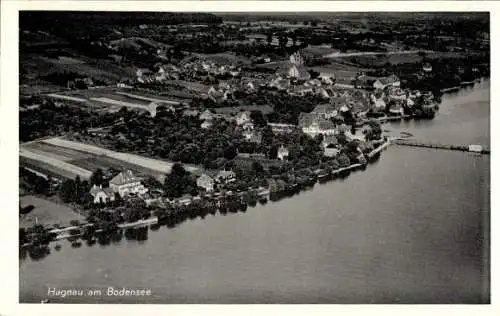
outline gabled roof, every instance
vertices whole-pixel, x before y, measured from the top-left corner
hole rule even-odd
[[[250,117],[250,113],[251,115],[250,111],[240,111],[242,112],[238,112],[236,116],[236,117],[241,118],[245,115],[245,116]]]
[[[122,185],[137,182],[139,182],[141,179],[133,175],[132,171],[131,170],[127,170],[120,173],[108,182],[111,184],[118,185]]]
[[[236,174],[232,171],[221,170],[216,176],[217,178],[221,178],[234,177],[235,175]]]
[[[197,181],[214,181],[214,179],[212,177],[205,173],[204,173],[199,177],[198,177]]]
[[[335,125],[332,121],[328,120],[324,120],[322,119],[318,121],[318,125],[321,130],[330,130],[335,129]]]
[[[103,188],[98,186],[94,184],[94,186],[90,189],[89,193],[94,197],[100,192],[102,192],[106,195],[108,196],[112,196],[114,193],[112,189],[108,187],[107,188]]]
[[[364,75],[362,75],[356,78],[357,81],[361,81],[361,82],[370,84],[377,80],[377,78],[375,77]]]
[[[293,91],[297,93],[304,92],[313,91],[312,87],[304,86],[296,86],[298,87],[294,87]]]
[[[323,139],[323,144],[327,146],[330,145],[336,145],[338,144],[338,140],[336,136],[332,135],[325,135]]]
[[[301,127],[306,127],[310,126],[313,122],[314,120],[313,116],[309,113],[300,113],[299,116],[298,120],[300,128]]]
[[[400,81],[399,78],[394,75],[389,75],[391,76],[379,78],[378,80],[384,85],[392,84],[396,82]]]
[[[336,111],[337,110],[335,106],[333,104],[325,103],[326,104],[321,104],[316,106],[311,113],[320,114],[331,113]]]

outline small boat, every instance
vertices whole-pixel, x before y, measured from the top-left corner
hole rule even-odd
[[[50,299],[44,299],[43,301],[42,299],[40,303],[43,304],[51,302],[48,300]]]

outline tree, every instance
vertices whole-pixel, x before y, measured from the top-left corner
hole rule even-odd
[[[61,187],[59,191],[59,195],[63,201],[63,202],[68,203],[72,201],[74,196],[75,184],[74,180],[69,179],[62,181]]]
[[[349,158],[345,153],[341,153],[338,157],[337,160],[341,168],[348,167],[351,163],[351,162]]]
[[[273,37],[271,33],[269,33],[268,35],[267,33],[267,37],[266,39],[269,47],[271,45]]]
[[[103,184],[104,180],[104,174],[102,169],[101,168],[97,168],[91,176],[90,179],[90,184],[92,185],[96,184],[95,185],[99,186]]]
[[[253,161],[252,164],[252,170],[256,173],[254,174],[259,175],[263,173],[264,169],[262,165],[258,162],[257,161]]]
[[[267,125],[267,122],[261,110],[252,110],[250,114],[250,118],[251,118],[255,125],[262,127]]]
[[[320,73],[320,72],[315,71],[312,69],[311,69],[308,71],[311,77],[311,79],[315,79],[319,77]]]
[[[196,188],[196,183],[190,176],[189,172],[187,172],[181,164],[175,163],[172,167],[171,171],[165,178],[164,186],[165,194],[170,198],[177,198],[187,193],[193,193]]]
[[[273,147],[272,145],[269,151],[269,159],[277,159],[278,150],[278,146],[277,145],[273,145]]]
[[[225,148],[224,153],[224,157],[229,160],[230,160],[236,157],[237,153],[236,147],[232,144]]]

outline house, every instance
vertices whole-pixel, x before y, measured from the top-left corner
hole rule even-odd
[[[283,160],[289,155],[289,149],[282,145],[278,148],[277,157],[278,159]]]
[[[380,89],[382,90],[389,86],[398,87],[400,86],[400,80],[397,76],[393,75],[391,75],[391,76],[379,78],[373,83],[373,87],[376,89]]]
[[[305,86],[320,87],[321,87],[322,84],[320,80],[316,79],[311,79],[313,80],[310,80],[304,83]]]
[[[141,83],[152,82],[152,80],[153,72],[150,70],[146,68],[140,68],[136,70],[136,75],[137,81]]]
[[[331,147],[332,148],[336,148],[338,145],[338,140],[336,136],[332,135],[325,135],[323,138],[322,144],[323,148]]]
[[[115,195],[112,189],[108,187],[103,189],[102,185],[98,186],[94,184],[95,185],[91,188],[89,192],[93,198],[93,200],[94,204],[111,202],[115,200]]]
[[[206,192],[212,192],[214,189],[215,185],[215,181],[213,178],[208,175],[204,173],[204,174],[197,178],[197,186],[201,188],[204,188]]]
[[[290,55],[289,59],[290,63],[294,64],[295,65],[302,65],[304,64],[304,60],[299,51],[296,51],[296,52]]]
[[[324,150],[324,156],[329,157],[336,157],[339,153],[340,152],[338,148],[332,147],[325,147]]]
[[[362,75],[355,78],[354,84],[355,88],[360,89],[373,89],[374,85],[374,82],[378,79],[375,77],[368,76],[364,75]]]
[[[285,91],[289,89],[290,87],[290,80],[286,79],[278,78],[270,82],[269,87],[274,88],[275,88],[281,91]]]
[[[250,122],[246,122],[241,125],[240,126],[242,130],[247,132],[252,131],[253,131],[254,127],[254,126],[253,122],[249,121]]]
[[[320,117],[316,117],[316,115],[309,113],[301,113],[299,116],[299,126],[303,132],[313,137],[319,134],[328,135],[334,135],[336,132],[335,124],[331,121]]]
[[[266,125],[270,126],[274,134],[275,133],[290,133],[298,129],[296,125],[277,123],[269,123]]]
[[[241,111],[243,112],[239,112],[236,117],[236,121],[237,125],[242,125],[244,124],[252,121],[250,116],[250,112],[248,111]]]
[[[310,79],[310,75],[305,69],[294,64],[287,68],[287,72],[285,73],[289,76],[288,77],[300,80],[308,80]]]
[[[204,120],[205,121],[213,119],[215,116],[215,114],[211,112],[211,111],[207,109],[207,110],[204,111],[200,116],[200,120]]]
[[[321,96],[322,98],[326,99],[330,98],[330,96],[327,91],[323,88],[319,88],[321,89],[317,89],[316,94],[317,95]]]
[[[432,72],[432,65],[430,63],[426,62],[427,63],[424,63],[422,68],[425,73],[429,73]]]
[[[234,172],[232,171],[221,170],[215,177],[215,180],[220,183],[225,183],[232,182],[236,180],[236,176]]]
[[[314,91],[312,87],[308,86],[296,86],[298,87],[294,87],[293,90],[288,93],[292,95],[304,96],[308,94],[312,94]]]
[[[402,115],[404,114],[403,103],[405,103],[401,100],[397,101],[396,99],[395,101],[391,101],[389,104],[389,112],[394,115]]]
[[[201,125],[200,127],[204,129],[206,129],[210,128],[213,124],[212,124],[211,120],[205,120]]]
[[[245,131],[243,134],[246,140],[247,140],[250,142],[256,143],[259,144],[262,142],[262,134],[261,132],[253,131]]]
[[[183,111],[182,115],[184,116],[191,117],[195,117],[199,115],[200,114],[198,110],[192,109],[187,109]]]
[[[187,205],[191,204],[192,200],[193,200],[193,196],[189,194],[186,194],[182,196],[177,200],[178,202],[179,203],[183,205]]]
[[[330,118],[335,117],[338,113],[337,109],[336,109],[335,105],[328,103],[324,103],[326,104],[321,104],[316,106],[311,113],[312,114],[319,118],[329,119]]]
[[[127,170],[120,173],[109,181],[109,187],[113,190],[111,191],[118,193],[122,197],[129,195],[130,193],[141,194],[145,194],[148,190],[141,183],[141,179],[133,175],[132,170]]]

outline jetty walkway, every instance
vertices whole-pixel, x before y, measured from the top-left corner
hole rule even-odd
[[[391,142],[393,144],[404,146],[421,147],[438,149],[459,151],[468,152],[472,152],[480,154],[490,154],[490,149],[484,147],[480,145],[453,145],[434,143],[430,143],[413,140],[397,138],[398,139],[392,139]]]

